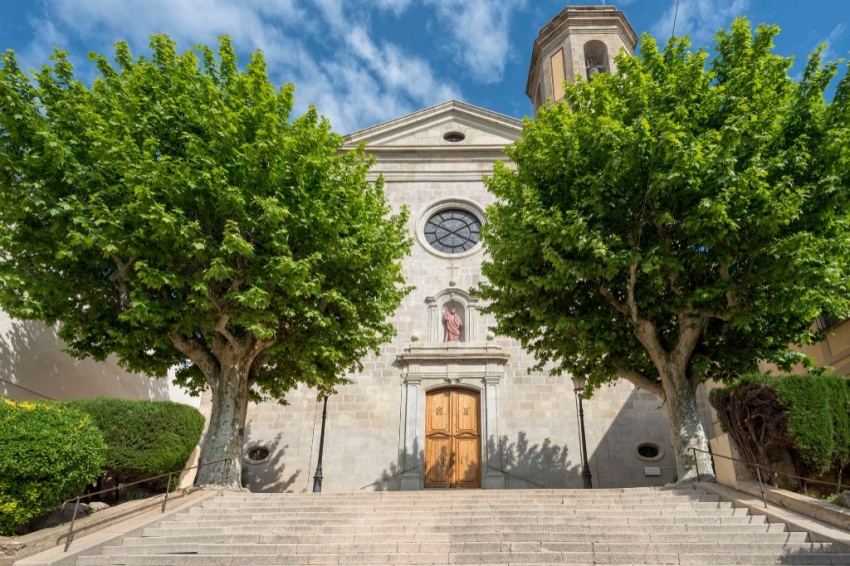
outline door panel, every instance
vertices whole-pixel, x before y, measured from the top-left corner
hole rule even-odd
[[[478,434],[479,421],[478,414],[478,396],[470,391],[462,390],[456,390],[454,398],[456,399],[456,421],[455,434],[462,433]]]
[[[426,419],[426,435],[440,433],[451,435],[451,390],[442,390],[427,396]]]
[[[479,487],[479,445],[478,438],[457,438],[455,441],[455,454],[456,462],[454,466],[456,470],[455,481],[457,487]]]
[[[475,392],[463,389],[442,389],[426,395],[425,483],[425,487],[480,487],[480,422],[479,395]]]
[[[426,440],[426,485],[433,487],[450,487],[452,462],[451,457],[452,453],[451,446],[452,442],[451,438],[435,438]]]

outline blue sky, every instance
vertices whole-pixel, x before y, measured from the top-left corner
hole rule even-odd
[[[111,55],[113,41],[127,39],[136,53],[145,53],[149,33],[169,33],[184,50],[198,43],[214,44],[218,35],[229,34],[243,56],[259,46],[266,54],[272,79],[277,83],[294,82],[299,112],[312,102],[340,133],[354,131],[453,98],[520,118],[532,112],[524,92],[531,49],[539,28],[567,4],[601,4],[601,1],[531,0],[0,0],[0,49],[14,49],[27,69],[42,64],[56,44],[69,51],[81,77],[89,83],[95,71],[85,58],[89,50]],[[676,35],[689,34],[696,45],[709,45],[715,30],[727,26],[736,15],[747,14],[753,22],[777,23],[783,30],[777,40],[777,52],[798,58],[792,73],[797,75],[808,54],[821,42],[830,41],[829,58],[847,58],[850,51],[850,0],[680,0]],[[637,32],[647,31],[665,39],[670,36],[675,0],[622,0],[607,3],[623,10]]]

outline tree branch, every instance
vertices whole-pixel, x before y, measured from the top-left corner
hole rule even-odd
[[[224,311],[227,305],[222,305],[220,297],[211,291],[208,291],[208,297],[218,312]],[[231,293],[237,291],[245,281],[245,276],[242,276],[233,281],[233,282],[226,293]]]
[[[267,353],[263,352],[256,357],[252,363],[249,376],[255,381],[259,374],[262,369],[267,365],[270,360],[270,357]]]
[[[679,335],[676,344],[671,353],[670,360],[672,362],[682,369],[686,369],[692,355],[708,323],[708,318],[693,313],[691,309],[681,309],[678,314],[679,328]]]
[[[695,394],[697,389],[702,381],[702,375],[691,365],[688,370],[688,380],[691,391]]]
[[[689,309],[689,312],[697,317],[701,318],[708,319],[712,318],[722,320],[728,322],[737,312],[728,313],[724,312],[720,312],[709,309]]]
[[[233,282],[227,292],[228,293],[236,292],[246,280],[246,276],[242,275]]]
[[[609,301],[616,310],[625,315],[628,316],[630,315],[626,306],[613,297],[613,295],[609,289],[603,286],[600,290],[600,294],[609,300]]]
[[[630,272],[629,281],[627,287],[627,305],[633,322],[637,325],[641,319],[640,318],[639,312],[635,296],[635,291],[637,280],[637,270],[639,266],[639,262],[635,262],[630,265]]]
[[[235,348],[239,348],[241,345],[237,339],[225,328],[230,318],[228,315],[222,315],[219,319],[214,329],[224,337]]]
[[[635,335],[644,347],[659,372],[663,375],[667,360],[667,352],[658,340],[657,331],[651,320],[641,318],[636,299],[636,286],[638,278],[638,272],[639,262],[635,262],[630,265],[630,274],[627,289],[627,305],[628,314],[635,328]]]
[[[632,369],[622,360],[617,363],[617,369],[620,376],[629,381],[639,388],[654,394],[663,400],[665,397],[662,385],[654,380],[645,375],[641,372]]]
[[[720,269],[719,269],[721,281],[725,283],[731,283],[731,278],[729,274],[729,265],[724,263],[720,265]],[[726,292],[727,304],[727,308],[738,307],[738,302],[731,290]]]
[[[673,245],[673,241],[669,232],[659,225],[657,228],[657,232],[660,238],[664,240],[666,249],[668,256],[672,255]],[[678,297],[683,297],[684,293],[676,285],[677,276],[672,273],[668,273],[667,278],[670,284],[670,288]]]
[[[118,255],[112,253],[111,257],[119,269],[110,275],[108,279],[115,284],[118,290],[120,304],[126,309],[132,309],[132,304],[130,298],[130,291],[125,279],[130,272],[136,261],[135,257],[124,263]]]
[[[216,358],[206,347],[203,343],[193,338],[187,338],[178,332],[170,332],[168,335],[174,345],[178,350],[189,358],[202,372],[208,379],[217,375],[220,370],[220,364]]]

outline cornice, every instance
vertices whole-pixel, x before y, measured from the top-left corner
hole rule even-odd
[[[351,150],[361,142],[365,142],[370,148],[377,147],[385,148],[390,146],[371,146],[369,141],[392,132],[400,132],[415,131],[423,125],[436,120],[444,116],[452,116],[468,120],[472,122],[518,138],[521,134],[523,124],[521,120],[456,100],[452,100],[370,127],[350,133],[344,137],[344,150]]]
[[[397,360],[404,365],[420,363],[438,362],[444,364],[463,364],[487,362],[504,364],[510,359],[510,355],[500,346],[481,344],[462,345],[465,343],[459,343],[455,345],[450,342],[434,345],[409,346],[403,353],[397,355]]]

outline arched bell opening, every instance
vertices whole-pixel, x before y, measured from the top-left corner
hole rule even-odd
[[[584,55],[586,76],[587,80],[592,80],[595,75],[602,73],[610,73],[610,65],[608,49],[607,45],[601,41],[597,40],[591,40],[584,44]]]

